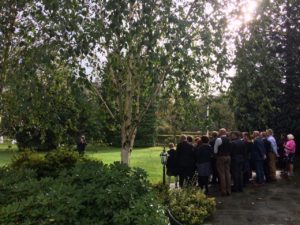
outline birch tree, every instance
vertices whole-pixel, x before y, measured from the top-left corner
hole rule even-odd
[[[182,82],[194,89],[201,88],[201,84],[212,74],[217,74],[223,79],[227,65],[224,35],[226,24],[223,1],[211,0],[178,1],[172,0],[74,0],[58,1],[36,0],[34,1],[23,1],[23,10],[19,11],[21,27],[30,31],[22,33],[26,38],[16,39],[21,41],[22,45],[16,45],[24,54],[21,61],[16,61],[9,74],[15,74],[13,69],[18,68],[18,75],[35,75],[42,70],[41,64],[53,67],[58,65],[71,68],[74,79],[84,79],[86,85],[100,100],[103,107],[119,127],[121,135],[121,161],[128,165],[130,161],[130,154],[132,150],[139,123],[155,99],[159,98],[162,90],[166,88],[173,89],[179,89],[184,86],[177,84]],[[28,55],[32,56],[37,53],[36,61],[31,60],[33,66],[29,65],[25,68],[22,64]],[[3,65],[7,65],[7,57],[1,63],[1,71],[3,71]],[[9,33],[1,31],[0,37],[6,37]],[[13,34],[20,38],[19,33],[14,30]],[[11,22],[4,23],[9,28]],[[1,72],[1,82],[5,75]],[[12,43],[4,40],[0,43]],[[11,13],[12,9],[7,10]]]
[[[102,36],[95,45],[94,53],[88,59],[95,62],[93,74],[100,77],[101,87],[99,92],[102,96],[110,92],[106,101],[106,105],[120,126],[121,132],[121,161],[126,164],[130,164],[130,157],[139,123],[154,100],[159,97],[161,90],[167,86],[173,86],[174,89],[179,88],[178,82],[183,81],[196,87],[209,76],[212,70],[222,76],[226,67],[226,49],[223,37],[226,22],[222,10],[222,5],[216,1],[180,1],[164,0],[122,1],[114,0],[112,1],[103,1],[98,7],[102,22],[101,27]]]

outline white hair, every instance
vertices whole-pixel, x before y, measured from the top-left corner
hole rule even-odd
[[[294,135],[292,134],[288,134],[287,136],[288,140],[293,140],[294,139]]]

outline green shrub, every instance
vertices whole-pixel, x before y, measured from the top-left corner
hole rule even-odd
[[[62,149],[58,149],[50,152],[45,155],[40,154],[32,151],[27,150],[18,154],[13,157],[11,165],[12,169],[30,169],[35,170],[38,178],[46,177],[51,176],[49,177],[54,177],[58,176],[59,172],[64,169],[69,169],[74,167],[77,162],[81,160],[81,159],[78,153],[74,151]]]
[[[61,169],[66,168],[68,169],[74,167],[77,162],[81,159],[79,154],[75,151],[63,149],[59,149],[50,152],[45,155],[45,158],[48,164],[52,167]]]
[[[35,171],[27,169],[22,170],[10,168],[0,170],[0,224],[22,225],[29,224],[56,225],[152,225],[166,225],[167,223],[163,208],[158,204],[152,191],[149,183],[146,178],[146,173],[140,169],[132,169],[124,165],[119,164],[105,165],[99,162],[87,161],[81,161],[69,170],[65,169],[61,170],[57,177],[46,177],[39,180],[36,177]]]
[[[196,188],[188,188],[186,189],[177,189],[170,191],[170,199],[169,208],[173,216],[184,225],[198,225],[203,223],[206,218],[212,215],[215,210],[216,203],[214,198],[208,198],[203,192]]]
[[[152,187],[154,191],[155,192],[158,199],[162,204],[167,206],[168,205],[169,205],[170,198],[169,195],[169,186],[167,185],[162,184],[164,183],[156,183],[158,184],[153,184]]]

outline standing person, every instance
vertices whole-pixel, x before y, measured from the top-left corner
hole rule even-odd
[[[266,159],[264,161],[264,170],[266,181],[267,182],[274,181],[271,178],[270,173],[271,175],[270,164],[270,158],[269,156],[272,151],[271,142],[267,140],[267,136],[266,132],[261,132],[261,136],[263,141],[266,152]]]
[[[220,178],[220,183],[221,195],[223,196],[227,195],[231,195],[231,181],[230,166],[231,162],[230,151],[230,144],[229,140],[226,135],[226,129],[222,127],[219,131],[219,138],[216,139],[214,147],[214,152],[217,156],[217,162],[216,160],[218,175],[219,180]]]
[[[287,167],[286,163],[286,159],[284,147],[287,141],[286,135],[281,133],[280,138],[277,145],[278,145],[278,153],[279,155],[277,169],[278,167],[281,171],[282,169],[281,173],[284,173]]]
[[[288,134],[287,136],[287,140],[288,140],[284,147],[285,147],[285,153],[287,157],[287,168],[288,176],[293,176],[294,170],[294,164],[296,148],[296,144],[294,140],[294,136],[292,134]]]
[[[191,136],[187,136],[187,142],[190,144],[194,146],[193,141],[193,137]]]
[[[261,185],[264,184],[265,178],[263,167],[263,163],[266,158],[266,153],[264,145],[261,137],[259,131],[254,131],[253,134],[254,139],[253,152],[253,158],[255,166],[256,176],[256,181],[257,185]]]
[[[194,140],[193,146],[195,147],[193,148],[197,148],[200,144],[201,146],[201,138],[200,137],[196,137]]]
[[[279,155],[278,154],[278,149],[276,141],[274,137],[273,138],[273,133],[272,129],[267,129],[266,132],[267,136],[267,140],[271,143],[271,150],[268,154],[269,162],[270,180],[271,181],[276,181],[276,159]]]
[[[77,145],[77,149],[81,157],[82,156],[83,156],[85,152],[86,144],[87,146],[86,140],[84,135],[83,134],[80,138],[80,139]]]
[[[178,169],[176,153],[175,147],[173,143],[170,143],[169,145],[169,149],[167,153],[168,153],[168,157],[166,165],[167,170],[168,182],[168,183],[170,187],[171,177],[174,176],[175,180],[175,188],[179,187],[178,186]]]
[[[209,177],[211,173],[211,159],[213,155],[213,151],[211,146],[209,144],[209,138],[206,136],[202,136],[201,139],[202,144],[196,148],[195,152],[196,160],[196,164],[198,175],[198,184],[201,189],[205,188],[205,194],[208,194],[208,185]]]
[[[252,172],[254,168],[255,168],[254,163],[251,157],[252,155],[253,149],[253,145],[254,145],[250,134],[248,132],[244,132],[243,135],[243,140],[246,146],[247,154],[247,156],[245,160],[244,167],[244,186],[249,183],[250,179],[251,177],[252,179]]]
[[[182,188],[185,182],[189,186],[191,182],[194,175],[195,169],[195,156],[193,146],[192,144],[188,143],[187,139],[188,138],[184,135],[181,136],[181,141],[177,146],[177,154],[178,166],[179,172],[178,170],[179,176],[179,186]]]
[[[216,156],[214,153],[213,156],[211,159],[212,174],[212,178],[211,183],[213,184],[217,184],[218,182],[218,175],[216,163]],[[215,142],[218,136],[218,132],[213,130],[211,139],[209,143],[212,148],[214,148]]]
[[[231,138],[232,140],[230,145],[231,149],[232,172],[233,180],[233,191],[236,192],[241,192],[243,191],[244,181],[243,174],[244,176],[244,166],[245,160],[247,157],[247,150],[245,142],[241,140],[241,136],[239,132],[232,132],[231,134]]]

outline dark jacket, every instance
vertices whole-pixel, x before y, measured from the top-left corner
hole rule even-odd
[[[247,152],[247,156],[248,160],[250,160],[252,156],[253,149],[253,145],[254,145],[252,141],[248,141],[246,142],[245,140],[244,142],[246,146]]]
[[[168,157],[166,167],[168,168],[172,168],[177,167],[177,160],[176,151],[173,149],[171,149],[167,152],[169,156]]]
[[[221,137],[222,143],[218,148],[217,156],[230,156],[230,142],[228,138],[226,137]]]
[[[81,141],[77,144],[77,148],[79,152],[84,152],[87,144],[85,141]]]
[[[231,141],[230,147],[231,157],[235,158],[236,157],[243,157],[245,160],[247,157],[247,148],[245,142],[239,139],[238,139]]]
[[[264,155],[265,157],[266,152],[262,138],[256,138],[254,141],[252,156],[253,160],[264,160]]]
[[[213,157],[213,151],[212,147],[208,144],[202,144],[195,149],[195,153],[196,163],[199,164],[203,163],[210,162],[212,157]]]
[[[272,149],[271,142],[266,139],[268,138],[264,138],[262,139],[263,141],[266,153],[268,153],[272,152]]]
[[[209,144],[212,148],[213,149],[217,138],[212,138],[209,143]]]
[[[177,145],[177,158],[178,166],[183,167],[194,167],[195,165],[195,154],[193,146],[186,141],[184,142],[182,142]]]
[[[168,157],[166,166],[167,170],[167,175],[170,176],[177,176],[178,174],[177,156],[176,150],[172,149],[171,149],[167,152],[169,156]]]

